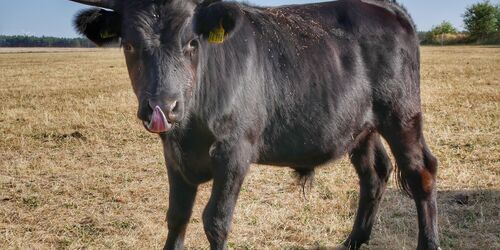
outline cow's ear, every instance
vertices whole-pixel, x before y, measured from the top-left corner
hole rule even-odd
[[[193,21],[195,33],[212,43],[221,43],[230,38],[231,35],[240,28],[243,18],[243,14],[237,3],[226,3],[219,0],[204,0],[196,9]]]
[[[106,44],[115,43],[119,41],[121,28],[121,17],[117,12],[100,9],[93,8],[82,11],[75,16],[74,25],[77,31],[88,38],[100,47]]]

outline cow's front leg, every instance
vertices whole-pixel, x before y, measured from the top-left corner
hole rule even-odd
[[[170,189],[169,194],[169,206],[167,214],[168,232],[168,237],[164,249],[182,249],[187,225],[189,221],[194,203],[197,190],[197,186],[191,184],[186,182],[181,174],[177,172],[175,168],[168,168],[168,173],[169,185]]]
[[[220,142],[214,143],[210,150],[210,154],[213,165],[213,184],[211,196],[203,214],[203,219],[205,232],[210,243],[211,249],[225,249],[228,233],[230,229],[232,217],[241,186],[252,158],[253,151],[251,145],[246,141],[240,141],[236,143]]]

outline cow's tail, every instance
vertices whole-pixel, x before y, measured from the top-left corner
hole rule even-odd
[[[403,173],[397,163],[395,165],[394,163],[395,169],[395,180],[396,184],[403,194],[407,195],[408,197],[413,198],[413,196],[411,192],[409,184],[406,179],[403,175]]]

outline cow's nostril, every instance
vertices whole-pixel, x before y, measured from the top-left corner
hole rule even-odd
[[[151,113],[155,108],[155,107],[159,105],[159,101],[155,99],[151,99],[149,100],[148,101],[149,106]]]
[[[167,105],[168,111],[167,119],[171,122],[175,122],[178,121],[179,117],[180,107],[180,103],[177,101],[175,101]]]
[[[178,101],[176,101],[172,102],[169,106],[169,112],[171,113],[175,113],[178,109]]]

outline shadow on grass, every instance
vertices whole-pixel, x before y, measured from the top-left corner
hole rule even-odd
[[[500,189],[483,189],[479,190],[465,190],[461,191],[449,190],[438,191],[439,229],[440,240],[442,249],[500,249]],[[412,199],[405,196],[398,190],[390,189],[386,193],[378,214],[369,245],[364,245],[361,249],[416,249],[418,231],[416,210]],[[336,249],[337,246],[327,246],[320,245],[306,248],[299,246],[289,248],[291,249]],[[351,210],[356,211],[357,203],[351,203]]]

